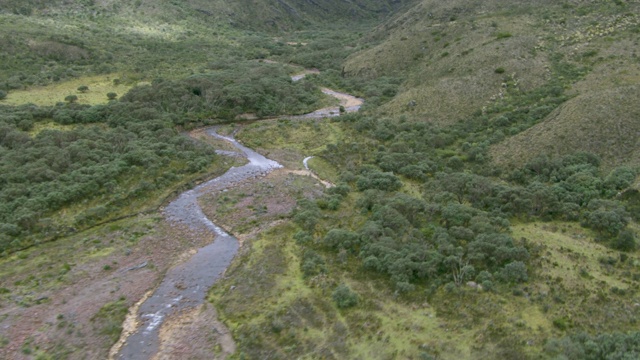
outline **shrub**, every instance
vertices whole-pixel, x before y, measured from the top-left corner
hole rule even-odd
[[[107,98],[110,100],[115,100],[117,98],[118,94],[114,92],[111,92],[107,93]]]
[[[619,233],[618,237],[613,241],[613,247],[618,250],[623,251],[634,251],[637,245],[636,244],[635,235],[633,231],[628,229],[625,229]]]
[[[78,99],[79,98],[75,95],[67,95],[64,100],[68,102],[69,103],[73,103],[77,101]]]
[[[501,280],[505,282],[512,283],[526,282],[528,279],[527,269],[525,264],[521,261],[514,261],[504,266],[504,268],[499,272],[498,276]]]
[[[336,304],[340,308],[348,308],[357,305],[359,300],[358,296],[348,285],[344,284],[340,284],[335,290],[332,295],[332,297]]]
[[[89,87],[85,85],[82,85],[78,87],[77,90],[78,91],[82,93],[86,93],[89,89]]]
[[[0,100],[4,100],[7,96],[7,92],[2,90],[0,90]]]

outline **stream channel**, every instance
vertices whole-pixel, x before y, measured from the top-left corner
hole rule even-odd
[[[283,168],[280,164],[263,156],[239,143],[232,137],[218,134],[215,128],[210,128],[205,131],[210,136],[227,141],[235,147],[250,162],[240,167],[233,167],[223,174],[181,194],[164,209],[166,221],[185,224],[195,230],[204,230],[216,235],[213,242],[201,248],[187,260],[168,270],[158,288],[140,305],[137,315],[138,327],[128,337],[115,358],[129,360],[142,360],[151,359],[158,351],[160,346],[159,331],[165,319],[186,309],[195,307],[203,303],[208,291],[230,264],[239,247],[237,239],[223,230],[206,217],[198,203],[198,198],[203,195],[232,187],[242,181],[263,176],[276,169]],[[350,95],[341,93],[328,89],[322,89],[324,93],[339,99],[347,112],[358,111],[363,100]],[[309,114],[294,116],[283,116],[280,118],[301,119],[325,118],[340,115],[339,106],[317,110]],[[303,76],[298,75],[291,77],[295,81],[300,80]],[[221,152],[224,155],[233,155],[228,152]]]

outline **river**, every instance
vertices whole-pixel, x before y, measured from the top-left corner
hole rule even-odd
[[[242,181],[263,176],[274,170],[283,167],[278,163],[267,158],[237,142],[232,136],[224,136],[217,133],[215,128],[210,128],[205,132],[210,136],[227,141],[235,147],[249,162],[242,166],[232,168],[222,175],[181,194],[164,209],[165,219],[170,222],[186,224],[192,229],[211,232],[215,237],[213,242],[201,248],[187,260],[169,269],[158,288],[139,307],[137,315],[137,329],[129,335],[117,354],[116,359],[137,360],[151,359],[157,352],[160,346],[159,330],[166,318],[183,310],[203,304],[208,291],[230,264],[239,247],[237,239],[215,224],[205,216],[198,203],[198,198],[205,194],[233,187]],[[358,111],[363,100],[350,95],[323,88],[324,93],[337,98],[346,112]],[[294,119],[324,118],[340,115],[340,107],[322,108],[309,114],[287,117]],[[294,81],[300,80],[305,74],[291,76]],[[308,157],[303,164],[307,167]]]

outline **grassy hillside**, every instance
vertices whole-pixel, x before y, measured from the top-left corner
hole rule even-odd
[[[636,85],[628,85],[599,90],[588,91],[573,98],[562,105],[540,123],[529,129],[498,144],[492,148],[491,153],[496,162],[506,167],[521,165],[541,154],[552,156],[559,156],[577,151],[588,152],[599,155],[609,167],[624,165],[640,166],[640,121],[640,109],[637,102],[640,97],[640,88]]]
[[[520,164],[540,153],[564,155],[577,150],[590,151],[600,156],[611,166],[623,163],[633,163],[632,155],[638,148],[633,139],[623,139],[608,128],[628,129],[628,135],[636,131],[636,107],[631,105],[636,90],[627,86],[637,84],[640,74],[640,60],[638,56],[640,24],[637,2],[591,1],[572,4],[549,1],[520,2],[474,1],[441,2],[426,0],[379,26],[370,36],[373,46],[350,57],[345,65],[345,72],[351,76],[401,75],[406,79],[395,98],[381,109],[388,115],[405,114],[413,119],[446,125],[467,121],[476,114],[489,112],[489,120],[514,109],[534,109],[549,95],[535,92],[551,85],[569,97],[577,97],[553,113],[540,127],[497,146],[491,153],[499,164]],[[514,103],[511,99],[522,94],[530,94],[528,101]],[[532,135],[541,132],[556,135],[543,137]],[[560,141],[569,134],[571,138],[569,142]],[[621,149],[609,149],[615,142]],[[614,106],[614,111],[602,110]],[[520,131],[508,131],[507,136]],[[557,144],[553,150],[548,147]]]
[[[361,22],[367,20],[380,20],[406,4],[411,4],[413,0],[358,0],[340,1],[330,0],[308,1],[301,0],[263,1],[241,0],[237,1],[221,0],[190,0],[182,2],[141,0],[129,1],[102,0],[98,1],[45,1],[33,0],[27,1],[1,0],[0,8],[7,12],[25,15],[66,16],[70,15],[91,19],[118,16],[151,18],[167,22],[198,19],[208,23],[220,22],[238,27],[259,30],[295,30],[314,25],[325,25],[343,26],[351,22]]]

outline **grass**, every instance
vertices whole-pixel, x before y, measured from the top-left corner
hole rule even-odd
[[[335,184],[339,179],[339,174],[337,169],[327,161],[321,157],[315,157],[311,158],[308,162],[309,169],[315,173],[320,178]]]
[[[596,332],[635,329],[638,315],[636,308],[640,260],[637,253],[623,255],[595,242],[591,233],[574,223],[515,223],[512,234],[516,240],[525,239],[535,256],[530,267],[531,282],[513,287],[499,287],[493,292],[479,292],[463,286],[451,292],[441,289],[432,294],[419,285],[415,296],[406,298],[393,293],[386,279],[363,271],[354,255],[343,259],[318,249],[328,268],[328,273],[305,280],[300,268],[304,249],[291,238],[300,228],[286,221],[250,240],[210,295],[239,344],[238,358],[418,358],[429,354],[443,359],[506,358],[515,350],[537,357],[546,339],[581,330]],[[410,119],[447,124],[466,118],[504,95],[502,82],[519,82],[518,93],[536,89],[549,78],[550,54],[561,56],[569,63],[592,67],[592,72],[580,82],[563,82],[566,91],[575,97],[540,125],[495,147],[494,159],[513,154],[514,162],[541,152],[559,154],[577,149],[598,152],[610,164],[640,160],[632,134],[640,131],[633,122],[638,76],[630,53],[620,48],[635,48],[626,26],[634,25],[635,17],[614,23],[604,3],[577,9],[579,20],[565,19],[559,5],[541,6],[535,2],[521,8],[506,7],[495,13],[501,1],[485,1],[482,15],[465,7],[465,13],[451,15],[462,2],[423,1],[427,6],[411,8],[369,34],[369,44],[350,44],[369,48],[348,58],[344,74],[360,78],[401,75],[408,80],[399,88],[399,95],[371,116],[407,114]],[[153,9],[146,2],[140,9],[124,1],[116,18],[99,18],[95,24],[83,19],[1,16],[4,29],[22,34],[17,44],[42,43],[50,36],[60,45],[61,37],[92,54],[96,62],[111,65],[110,75],[88,76],[97,70],[75,60],[12,62],[11,69],[38,74],[43,63],[48,71],[74,74],[52,85],[10,91],[5,103],[50,105],[62,101],[66,95],[78,95],[80,104],[106,103],[108,91],[123,95],[133,83],[158,77],[177,78],[206,70],[211,62],[255,57],[298,58],[315,65],[315,55],[305,58],[303,53],[318,47],[312,32],[294,34],[310,44],[296,53],[267,42],[247,48],[239,31],[211,29],[204,20],[185,19],[186,5],[164,3]],[[156,217],[145,216],[104,225],[0,259],[0,298],[6,304],[21,296],[22,306],[35,305],[33,293],[66,287],[83,264],[104,262],[97,269],[118,269],[106,260],[152,230]],[[340,169],[320,156],[330,144],[353,140],[339,125],[323,119],[294,121],[282,119],[245,124],[237,138],[291,168],[302,168],[302,158],[315,154],[309,165],[322,178],[336,183]],[[246,232],[267,221],[255,215],[262,209],[264,181],[250,192],[231,191],[210,201],[218,201],[220,217],[249,211],[237,228]],[[116,193],[127,202],[113,217],[158,207],[165,198],[206,174],[216,174],[239,162],[228,159],[205,170],[135,199]],[[349,194],[336,212],[324,212],[320,227],[337,226],[355,229],[365,220],[355,209],[356,193]],[[107,303],[95,318],[105,336],[119,334],[124,299]],[[340,310],[334,304],[330,294],[339,283],[347,283],[363,299],[356,308]],[[62,211],[50,221],[71,226],[77,215],[108,200],[97,198]],[[240,21],[264,28],[262,20],[278,8],[264,6],[238,14]],[[131,190],[150,174],[134,171],[117,180]],[[242,8],[242,4],[198,3],[209,10]],[[31,133],[32,137],[44,129],[69,129],[52,123],[37,123]],[[403,191],[420,197],[420,184],[406,180]],[[153,10],[154,21],[121,21]],[[287,15],[276,27],[295,27],[298,22]],[[312,184],[296,179],[291,186],[301,193]],[[603,16],[605,27],[581,26]],[[115,85],[113,79],[120,71],[126,85]],[[252,196],[251,209],[236,206]],[[87,94],[76,91],[81,84],[89,87]],[[100,26],[115,28],[114,37]],[[168,169],[178,169],[181,164],[169,164]],[[379,88],[364,91],[375,96]],[[89,34],[84,44],[79,34]]]
[[[290,168],[297,169],[303,169],[302,161],[305,157],[319,155],[328,145],[336,142],[343,138],[342,130],[335,124],[327,120],[298,120],[281,119],[275,120],[258,121],[243,127],[236,137],[245,145],[268,155],[267,156]]]
[[[108,336],[113,344],[120,338],[122,330],[122,325],[127,315],[129,307],[125,297],[120,297],[119,299],[105,304],[91,319],[95,326],[99,328],[99,333]]]
[[[581,151],[596,154],[602,159],[603,168],[608,170],[616,166],[627,165],[635,166],[640,165],[640,150],[637,146],[636,135],[640,130],[640,125],[636,120],[640,114],[635,104],[640,92],[640,87],[636,85],[627,85],[587,92],[571,99],[551,114],[542,122],[492,147],[490,153],[497,164],[506,167],[514,167],[525,163],[541,153],[554,157]],[[594,82],[589,77],[585,82]]]
[[[546,265],[538,269],[540,277],[544,278],[561,279],[562,286],[568,289],[586,288],[590,291],[595,292],[603,286],[625,288],[630,287],[621,278],[621,274],[617,271],[603,267],[600,259],[607,257],[618,259],[620,253],[594,241],[594,237],[589,230],[584,229],[574,223],[561,223],[549,223],[517,224],[513,226],[513,237],[517,239],[524,238],[537,245],[544,247],[543,261]],[[590,275],[585,279],[585,271]]]
[[[113,80],[118,75],[105,75],[103,76],[90,76],[82,77],[63,82],[57,83],[47,86],[32,87],[24,90],[16,90],[9,92],[7,97],[2,103],[10,105],[33,104],[41,106],[49,106],[54,105],[59,102],[65,102],[64,98],[68,95],[74,95],[78,96],[78,103],[91,105],[108,103],[107,93],[114,92],[120,96],[125,94],[132,86],[123,84],[115,85]],[[83,94],[76,89],[83,85],[89,86],[89,90]]]
[[[499,287],[491,292],[478,291],[464,286],[450,293],[442,288],[430,297],[419,296],[408,299],[396,296],[384,280],[361,271],[353,259],[342,262],[321,252],[328,268],[327,274],[304,280],[300,268],[302,248],[291,239],[298,226],[285,223],[260,234],[234,262],[226,279],[214,287],[209,299],[218,307],[221,316],[239,340],[239,357],[259,357],[268,354],[306,359],[330,356],[341,358],[365,358],[369,359],[414,358],[428,354],[443,359],[476,359],[490,357],[509,357],[516,353],[539,358],[546,339],[577,331],[595,329],[599,332],[633,330],[635,317],[624,310],[633,306],[638,284],[628,273],[640,275],[638,254],[630,254],[627,260],[611,266],[602,263],[603,258],[619,258],[618,253],[594,242],[590,232],[571,222],[515,224],[512,236],[517,239],[525,238],[530,247],[538,249],[539,255],[530,269],[531,281],[513,289]],[[354,308],[341,310],[332,302],[331,293],[339,283],[346,283],[360,296],[361,302]],[[343,204],[342,210],[347,211],[348,204]]]

